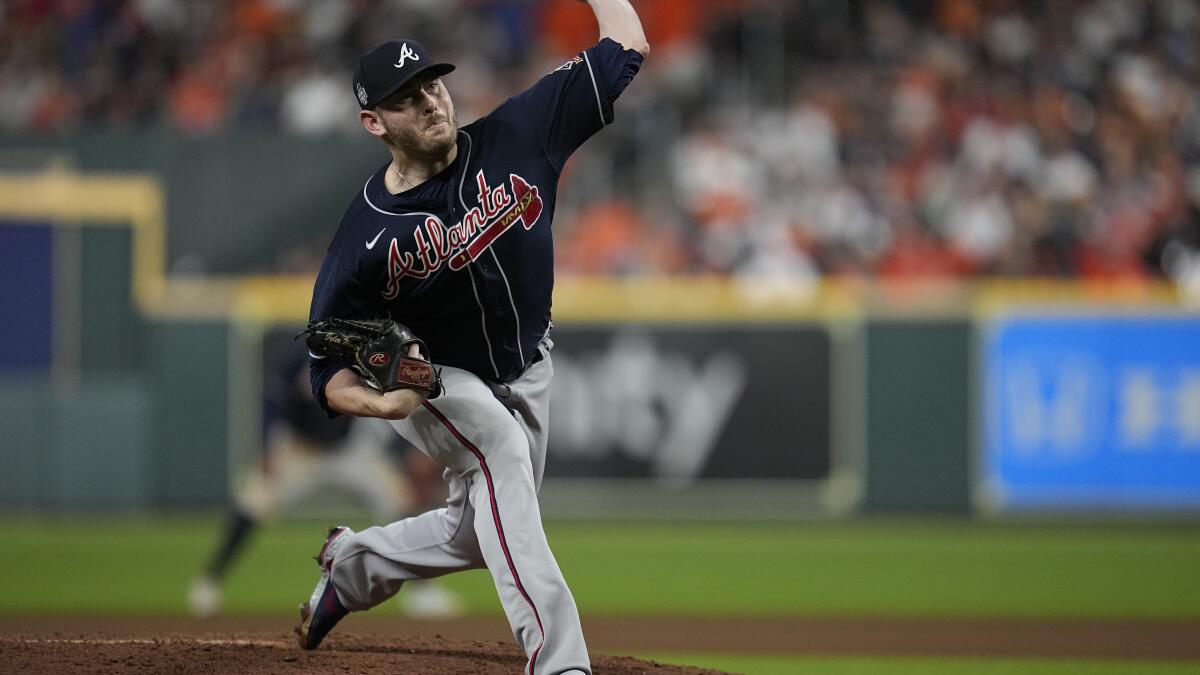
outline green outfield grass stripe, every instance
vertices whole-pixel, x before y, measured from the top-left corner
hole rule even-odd
[[[889,521],[804,524],[724,523],[709,524],[549,522],[548,536],[583,614],[961,617],[1200,618],[1200,586],[1193,577],[1200,564],[1200,538],[1195,527],[1138,525],[995,525],[964,522]],[[76,519],[16,518],[0,520],[0,569],[22,572],[0,576],[0,612],[30,614],[111,612],[137,614],[182,613],[187,580],[202,568],[216,540],[221,514],[155,519]],[[236,613],[290,612],[315,580],[311,556],[322,543],[324,521],[267,526],[254,534],[245,557],[235,565],[228,581],[227,606]],[[448,576],[446,584],[462,593],[470,612],[497,613],[501,610],[486,571]]]
[[[902,657],[887,658],[828,656],[766,656],[762,655],[641,653],[633,656],[670,664],[693,666],[749,675],[1195,675],[1200,674],[1200,663],[1190,663],[1159,661],[1116,661],[1037,659],[922,658]]]

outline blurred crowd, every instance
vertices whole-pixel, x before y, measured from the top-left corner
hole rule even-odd
[[[1039,276],[1200,279],[1200,0],[635,0],[654,52],[618,107],[619,123],[601,135],[568,168],[557,222],[562,270],[590,274],[713,274],[800,279],[839,275],[901,277]],[[97,126],[168,126],[188,135],[236,129],[281,129],[296,135],[360,133],[348,73],[360,52],[399,33],[415,36],[460,68],[448,82],[464,124],[596,39],[595,24],[586,5],[570,0],[10,0],[0,8],[0,130],[55,135]]]

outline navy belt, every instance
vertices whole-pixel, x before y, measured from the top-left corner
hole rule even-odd
[[[529,368],[543,360],[546,355],[544,351],[540,346],[535,349],[535,353],[521,369],[506,379],[482,378],[495,384],[507,384],[520,378]]]

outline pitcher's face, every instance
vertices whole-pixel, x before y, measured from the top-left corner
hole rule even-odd
[[[386,132],[386,139],[410,156],[432,159],[440,159],[449,153],[456,143],[458,123],[452,99],[439,77],[420,80],[401,89],[380,102],[374,110]]]

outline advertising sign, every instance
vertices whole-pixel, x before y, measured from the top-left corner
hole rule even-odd
[[[614,325],[556,327],[548,474],[557,476],[667,479],[685,483],[699,478],[826,479],[830,471],[830,341],[826,329],[812,325]]]
[[[1200,508],[1200,319],[1176,317],[1013,317],[996,320],[984,342],[983,418],[984,422],[982,477],[988,501],[1003,509],[1070,508]]]

